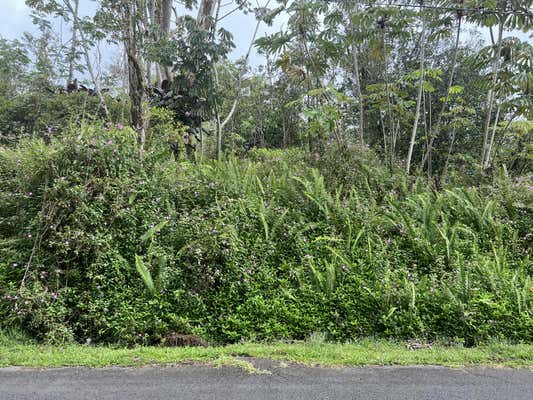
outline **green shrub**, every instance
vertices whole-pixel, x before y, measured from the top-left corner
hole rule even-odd
[[[402,338],[455,338],[469,345],[495,337],[518,341],[532,341],[533,289],[530,255],[531,191],[502,175],[492,187],[464,189],[450,187],[439,193],[422,182],[409,182],[403,175],[378,168],[367,153],[346,156],[346,164],[361,163],[359,172],[333,161],[309,160],[299,151],[252,150],[248,158],[198,164],[174,159],[165,140],[150,140],[141,161],[134,131],[126,127],[85,125],[78,129],[67,131],[47,145],[37,139],[23,139],[14,147],[0,148],[0,317],[4,327],[19,330],[33,338],[54,343],[76,340],[121,343],[159,343],[169,331],[200,334],[212,342],[225,343],[246,340],[302,339],[321,331],[331,340],[352,340],[362,336]],[[163,114],[156,116],[164,126],[167,117]]]
[[[116,123],[129,121],[129,103],[125,98],[114,98],[106,95],[106,103],[110,114],[106,119],[104,111],[97,96],[90,96],[84,92],[70,94],[56,93],[26,93],[11,97],[0,97],[0,144],[16,143],[20,138],[29,137],[47,138],[58,136],[71,125],[79,126],[83,123],[95,123],[100,121],[102,125],[111,120]]]

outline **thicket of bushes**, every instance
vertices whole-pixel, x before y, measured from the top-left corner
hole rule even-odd
[[[78,126],[85,122],[99,123],[105,118],[105,113],[98,96],[90,96],[83,92],[77,92],[69,94],[57,93],[40,93],[36,92],[13,95],[0,95],[0,144],[11,144],[23,137],[39,137],[47,139],[52,136],[58,136],[72,125]],[[109,114],[108,119],[117,122],[129,121],[129,99],[118,97],[106,97]]]
[[[35,338],[55,343],[67,340],[125,343],[158,343],[168,331],[199,334],[211,342],[223,343],[247,340],[302,339],[320,331],[333,340],[348,340],[363,336],[402,338],[454,338],[469,344],[492,338],[533,341],[533,265],[531,261],[532,191],[528,181],[515,181],[501,172],[491,185],[468,188],[448,187],[437,193],[432,186],[377,166],[370,152],[350,150],[346,155],[326,154],[311,160],[297,150],[279,151],[253,150],[247,158],[200,164],[175,159],[165,144],[152,143],[140,162],[135,133],[128,129],[87,127],[68,133],[46,145],[38,139],[23,140],[15,147],[0,149],[0,326],[20,328]]]

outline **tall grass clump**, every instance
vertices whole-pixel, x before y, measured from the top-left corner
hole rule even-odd
[[[127,128],[87,126],[67,132],[47,145],[38,139],[22,140],[13,148],[0,148],[0,316],[3,326],[48,343],[87,340],[118,343],[158,343],[170,332],[199,334],[215,344],[251,340],[303,339],[322,331],[327,340],[352,340],[362,336],[397,338],[450,338],[472,344],[494,338],[518,341],[533,341],[533,269],[531,261],[531,189],[523,180],[516,183],[502,171],[492,185],[468,188],[455,185],[438,191],[430,184],[380,167],[369,152],[351,149],[344,155],[327,154],[311,160],[299,150],[253,150],[247,158],[201,163],[177,159],[167,145],[154,138],[140,160],[135,133]]]

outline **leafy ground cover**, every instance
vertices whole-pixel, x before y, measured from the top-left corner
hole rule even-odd
[[[18,329],[42,343],[59,344],[91,341],[97,344],[152,345],[161,343],[169,332],[198,334],[212,344],[303,340],[317,334],[336,342],[355,341],[362,337],[401,340],[417,338],[432,341],[445,338],[470,346],[488,341],[533,342],[533,264],[531,260],[532,193],[529,180],[509,178],[504,170],[469,187],[459,175],[440,188],[429,182],[380,165],[370,150],[352,148],[311,158],[299,150],[253,150],[246,157],[200,163],[176,159],[162,138],[150,137],[141,160],[135,132],[128,127],[92,125],[67,131],[47,144],[37,139],[22,140],[15,146],[0,148],[0,329]],[[156,353],[175,350],[151,350]]]

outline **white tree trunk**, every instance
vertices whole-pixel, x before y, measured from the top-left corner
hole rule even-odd
[[[499,105],[496,112],[495,120],[493,126],[491,138],[488,146],[484,165],[483,167],[486,169],[490,167],[491,159],[491,154],[493,147],[496,132],[500,114],[501,108]]]
[[[79,17],[69,0],[64,0],[64,3],[73,17],[77,27],[82,46],[84,51],[84,55],[88,72],[94,85],[96,94],[98,96],[107,118],[109,116],[109,112],[104,98],[102,94],[100,86],[99,81],[94,71],[92,64],[88,46],[85,37],[83,29],[81,29]]]
[[[460,16],[458,20],[458,24],[456,34],[454,49],[450,71],[450,74],[446,91],[446,96],[441,108],[435,127],[434,132],[430,129],[430,137],[428,146],[421,163],[421,169],[423,169],[426,162],[430,156],[433,146],[434,140],[439,136],[442,122],[442,117],[448,103],[448,96],[450,95],[450,91],[453,84],[455,75],[457,62],[458,52],[460,40],[460,36],[462,23],[462,17]]]
[[[73,13],[73,25],[72,32],[71,45],[69,59],[69,70],[68,74],[67,85],[72,83],[74,78],[74,72],[76,60],[77,40],[78,25],[79,5],[79,0],[74,0]]]
[[[482,152],[481,158],[481,162],[482,168],[485,168],[486,161],[488,157],[488,140],[490,128],[490,124],[492,117],[492,112],[494,101],[494,91],[493,89],[497,81],[502,44],[504,25],[503,19],[501,19],[499,25],[498,35],[497,48],[493,61],[492,70],[492,77],[491,86],[488,92],[487,97],[487,112],[485,124],[484,136]]]
[[[425,49],[425,19],[426,18],[422,17],[422,32],[420,42],[421,49],[420,54],[420,66],[419,68],[420,74],[418,92],[416,110],[415,119],[413,124],[413,128],[411,136],[407,158],[406,163],[406,173],[409,174],[410,170],[411,160],[416,139],[419,117],[420,119],[420,111],[422,99],[424,76]]]

